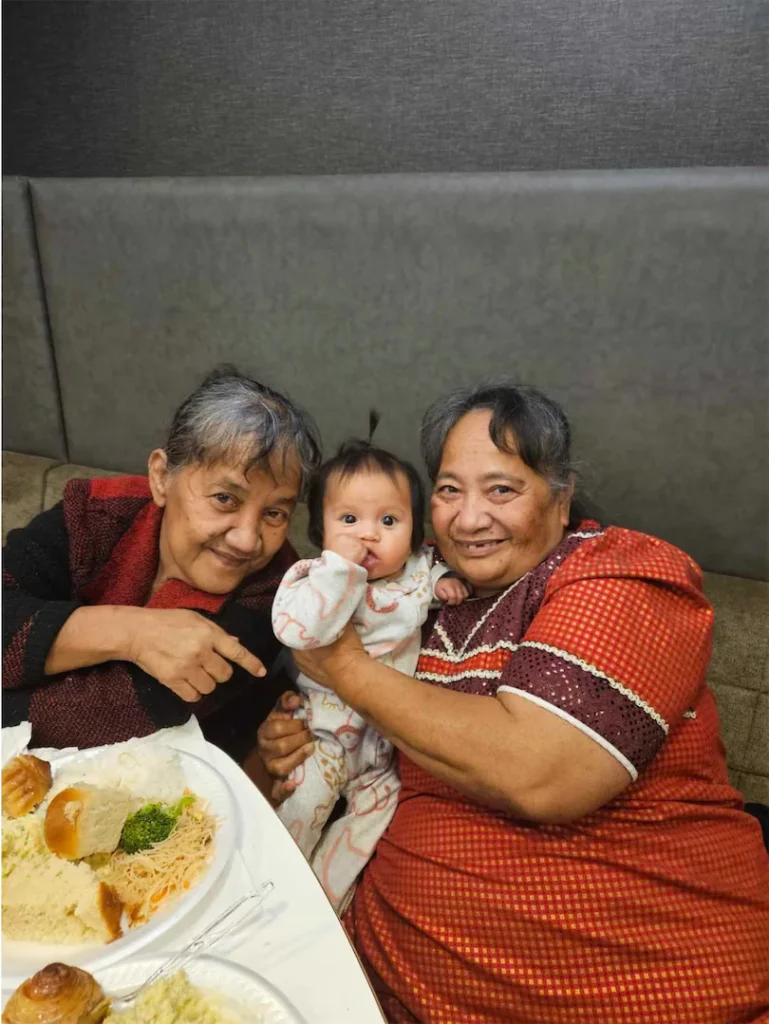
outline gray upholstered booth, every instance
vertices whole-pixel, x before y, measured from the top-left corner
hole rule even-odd
[[[6,480],[20,518],[56,496],[73,463],[110,470],[141,470],[148,451],[161,442],[172,408],[212,365],[226,359],[285,390],[317,415],[327,447],[365,428],[370,405],[382,411],[381,441],[417,459],[417,426],[427,402],[455,384],[503,373],[542,387],[562,402],[574,424],[576,450],[595,498],[609,520],[659,535],[688,550],[707,571],[720,622],[712,679],[724,713],[731,763],[744,790],[769,802],[769,614],[766,586],[750,580],[769,580],[769,171],[742,169],[254,179],[41,180],[4,182],[4,448],[45,458],[41,462],[10,458]],[[31,473],[27,489],[13,483]]]

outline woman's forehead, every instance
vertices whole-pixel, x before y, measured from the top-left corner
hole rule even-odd
[[[242,460],[221,459],[210,463],[202,464],[198,467],[199,474],[210,484],[247,493],[270,491],[286,491],[290,495],[297,494],[301,483],[301,470],[298,459],[293,455],[288,453],[284,456],[274,452],[269,459],[250,465]]]
[[[439,473],[451,472],[453,467],[462,466],[465,472],[472,471],[474,475],[483,474],[495,468],[511,470],[514,465],[517,470],[523,465],[522,461],[516,450],[515,437],[509,437],[509,451],[503,451],[496,446],[490,434],[491,412],[487,410],[478,410],[467,414],[459,420],[447,435],[441,455]]]

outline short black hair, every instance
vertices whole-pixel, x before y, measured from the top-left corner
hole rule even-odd
[[[395,480],[400,473],[407,479],[410,493],[412,518],[412,530],[411,547],[413,552],[418,551],[424,541],[424,525],[426,501],[424,488],[418,472],[412,464],[375,445],[368,441],[353,439],[342,444],[335,456],[324,462],[310,483],[307,502],[309,515],[308,536],[310,542],[319,548],[323,548],[323,506],[329,480],[335,474],[341,479],[366,471],[381,472]]]
[[[517,454],[528,467],[547,480],[554,494],[567,490],[578,481],[578,474],[571,457],[571,429],[567,418],[560,405],[535,387],[515,383],[505,378],[484,381],[474,386],[460,388],[435,401],[425,413],[421,428],[421,447],[429,477],[433,482],[438,475],[444,446],[449,433],[465,415],[480,409],[490,411],[489,436],[498,449],[509,454]],[[597,512],[579,487],[571,500],[569,529],[574,529],[583,518],[598,518]]]

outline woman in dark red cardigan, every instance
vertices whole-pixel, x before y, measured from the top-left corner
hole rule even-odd
[[[185,722],[194,710],[205,730],[235,740],[233,753],[244,755],[243,737],[253,738],[258,720],[266,714],[282,686],[263,678],[280,650],[270,624],[270,605],[279,581],[297,557],[286,539],[290,519],[306,478],[320,460],[315,424],[281,395],[228,367],[211,375],[177,410],[166,446],[149,455],[148,476],[70,481],[62,502],[7,537],[3,569],[3,725],[32,721],[32,746],[91,746],[119,741]]]

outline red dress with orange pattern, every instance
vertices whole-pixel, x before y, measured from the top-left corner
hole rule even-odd
[[[518,694],[572,723],[617,758],[633,780],[624,792],[600,810],[565,827],[515,821],[458,793],[401,756],[402,789],[396,814],[363,876],[346,921],[390,1021],[438,1024],[735,1024],[769,1019],[769,863],[757,822],[743,811],[741,798],[728,781],[715,704],[704,678],[710,654],[713,611],[702,593],[700,572],[688,555],[651,536],[585,522],[540,565],[499,595],[443,608],[419,659],[418,678],[463,692],[493,696],[499,690]]]

